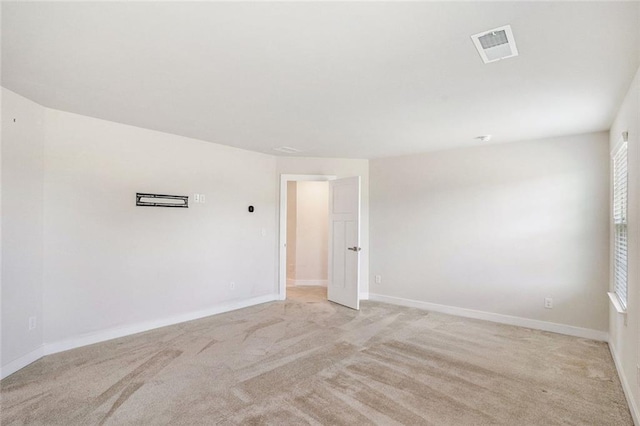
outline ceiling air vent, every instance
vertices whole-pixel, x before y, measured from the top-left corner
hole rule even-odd
[[[274,150],[285,153],[290,154],[298,153],[301,152],[300,150],[292,147],[284,146],[280,146],[282,147],[277,147],[273,148]]]
[[[517,56],[518,52],[512,30],[509,24],[495,29],[476,34],[471,37],[484,63],[488,63],[512,57]]]

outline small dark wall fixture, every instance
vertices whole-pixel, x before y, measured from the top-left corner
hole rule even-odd
[[[184,208],[188,208],[188,196],[168,195],[144,193],[136,193],[136,206],[163,207]]]
[[[249,206],[248,209],[249,212],[252,213],[254,212],[254,206]]]

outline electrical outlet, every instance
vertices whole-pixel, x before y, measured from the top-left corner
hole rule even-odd
[[[200,203],[205,203],[205,194],[200,194]]]
[[[197,193],[193,195],[194,201],[194,203],[199,203],[200,201],[200,194],[197,194]]]
[[[375,275],[375,282],[376,284],[380,284],[382,279],[381,276],[382,275]]]
[[[29,329],[29,331],[36,329],[37,325],[37,317],[33,316],[34,317],[29,317],[28,325]]]
[[[229,286],[231,290],[234,290],[235,288],[235,281],[234,283],[233,281],[229,283]]]
[[[266,228],[262,228],[261,230],[261,234],[264,238],[267,234],[267,230]]]
[[[552,309],[553,307],[553,299],[548,297],[544,299],[544,308],[548,309]]]

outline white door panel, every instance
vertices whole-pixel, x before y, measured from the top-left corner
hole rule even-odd
[[[330,181],[329,214],[329,271],[328,300],[355,309],[359,309],[359,282],[360,250],[360,177],[353,177]]]
[[[338,249],[334,249],[331,255],[333,261],[331,271],[331,282],[335,288],[336,287],[344,288],[345,284],[345,256],[343,251]],[[334,222],[332,225],[333,247],[346,247],[347,241],[346,243],[345,227],[343,222]]]

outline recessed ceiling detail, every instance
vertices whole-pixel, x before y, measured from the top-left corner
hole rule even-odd
[[[510,24],[502,27],[496,28],[491,30],[476,34],[471,37],[484,63],[489,63],[512,57],[518,56],[518,52],[512,30]]]

